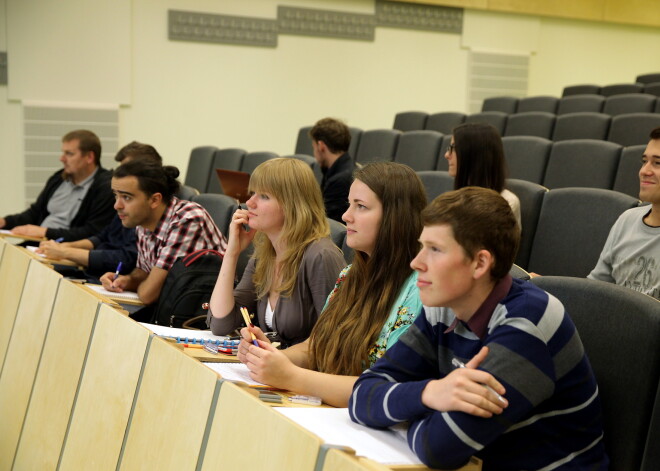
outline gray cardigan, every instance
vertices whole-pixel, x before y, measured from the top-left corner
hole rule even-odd
[[[334,286],[338,275],[345,264],[341,251],[329,238],[324,238],[310,244],[305,251],[291,297],[280,296],[273,314],[273,329],[278,335],[285,346],[299,343],[307,339],[323,308],[327,297]],[[207,322],[215,335],[226,335],[243,325],[243,319],[238,308],[245,306],[251,314],[258,314],[252,322],[264,331],[268,331],[265,321],[265,313],[268,301],[267,295],[257,300],[253,280],[256,260],[250,259],[241,280],[234,290],[234,308],[228,315],[222,318],[213,317],[209,310],[209,318]]]

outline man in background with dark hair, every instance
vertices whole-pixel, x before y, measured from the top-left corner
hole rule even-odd
[[[640,187],[639,199],[651,204],[624,211],[612,227],[596,266],[587,278],[618,284],[660,299],[660,127],[651,130],[650,139],[641,160],[641,167],[639,171]]]
[[[351,137],[348,127],[341,121],[331,118],[325,118],[318,121],[309,132],[314,152],[314,156],[320,167],[323,174],[321,186],[327,217],[343,223],[341,217],[348,208],[348,195],[355,166],[352,158],[348,153]]]
[[[116,214],[110,224],[104,227],[98,234],[76,241],[59,243],[54,240],[48,240],[41,243],[37,252],[42,253],[49,259],[58,260],[69,260],[84,268],[84,272],[72,267],[55,264],[57,271],[68,277],[83,278],[88,281],[98,283],[98,277],[109,271],[115,271],[121,261],[121,274],[128,274],[135,268],[137,257],[137,239],[135,233],[135,228],[124,227]],[[162,158],[153,146],[133,141],[120,149],[114,159],[121,164],[127,163],[134,160],[147,159],[162,165]]]
[[[110,222],[114,214],[112,207],[113,199],[110,189],[111,172],[102,168],[100,164],[101,150],[100,140],[93,132],[85,130],[77,130],[68,133],[62,139],[62,154],[60,158],[63,168],[51,176],[35,202],[26,210],[20,213],[0,218],[0,229],[11,229],[16,236],[45,237],[50,239],[77,240],[97,233]]]
[[[175,194],[179,187],[179,183],[176,179],[180,173],[176,167],[164,166],[152,161],[140,159],[122,165],[116,169],[112,179],[112,190],[115,196],[115,209],[124,227],[136,228],[138,251],[137,267],[129,274],[116,277],[114,272],[105,273],[100,279],[105,289],[110,291],[121,292],[125,290],[137,291],[140,299],[145,305],[151,305],[157,301],[169,270],[178,258],[201,249],[212,249],[224,254],[226,247],[226,241],[207,212],[197,203],[178,199]]]

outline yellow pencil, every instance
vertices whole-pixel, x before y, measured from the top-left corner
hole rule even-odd
[[[250,320],[249,314],[246,308],[241,306],[240,311],[243,316],[245,322],[248,327],[252,325],[251,321]],[[254,334],[255,333],[250,332],[251,338],[252,338],[252,342],[255,346],[259,347],[259,345]]]

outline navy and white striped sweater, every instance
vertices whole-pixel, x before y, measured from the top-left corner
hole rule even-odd
[[[383,428],[409,420],[408,444],[427,466],[447,469],[461,467],[473,454],[483,459],[483,470],[607,470],[608,462],[602,439],[601,409],[596,381],[573,323],[558,300],[530,283],[506,279],[512,286],[494,307],[481,338],[460,321],[451,329],[455,321],[455,314],[449,308],[426,308],[404,335],[374,366],[363,373],[355,384],[349,405],[350,417],[356,422],[373,427]],[[459,412],[438,412],[423,405],[421,399],[423,389],[430,380],[442,378],[454,369],[452,358],[467,362],[484,346],[489,346],[489,354],[479,368],[489,372],[504,385],[509,405],[502,414],[486,419]]]

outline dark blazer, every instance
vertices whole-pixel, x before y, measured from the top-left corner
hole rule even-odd
[[[355,167],[354,161],[348,153],[344,153],[329,169],[322,169],[323,175],[321,186],[327,217],[343,223],[341,217],[348,208],[348,198],[349,190],[353,180],[353,174]]]
[[[81,204],[78,213],[74,216],[69,229],[57,229],[47,228],[46,237],[50,239],[62,238],[66,241],[76,241],[99,233],[112,219],[115,214],[114,205],[114,197],[112,193],[110,181],[112,176],[112,171],[100,167],[94,176],[91,186]],[[54,193],[63,182],[62,175],[62,170],[58,170],[48,179],[44,188],[34,203],[23,212],[5,217],[6,223],[4,229],[11,229],[17,226],[28,224],[40,225],[48,215],[47,204]]]

